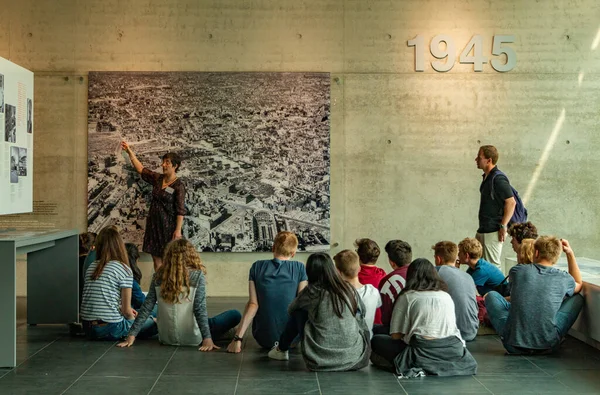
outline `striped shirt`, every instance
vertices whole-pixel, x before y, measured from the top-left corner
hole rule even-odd
[[[85,282],[83,292],[81,307],[81,316],[82,320],[90,321],[99,320],[112,323],[117,323],[122,321],[123,317],[120,311],[121,303],[121,288],[132,288],[133,284],[133,278],[131,270],[118,261],[109,261],[105,266],[101,274],[98,279],[92,281],[92,275],[100,261],[95,261],[90,265],[85,274]]]

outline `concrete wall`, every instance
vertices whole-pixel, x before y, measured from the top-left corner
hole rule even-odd
[[[332,244],[347,249],[356,237],[371,237],[383,246],[388,239],[400,238],[411,242],[418,256],[431,257],[430,245],[442,239],[458,240],[476,233],[480,175],[473,162],[480,144],[495,144],[501,152],[500,164],[522,196],[527,195],[530,218],[544,234],[552,233],[570,239],[578,255],[600,259],[600,202],[596,197],[600,189],[594,175],[599,164],[600,136],[597,132],[600,53],[594,46],[600,27],[600,3],[594,0],[523,1],[519,0],[407,0],[403,1],[335,0],[211,0],[103,0],[1,0],[0,55],[35,72],[35,115],[37,136],[35,150],[35,199],[54,205],[54,215],[37,214],[1,221],[38,220],[39,226],[86,227],[86,117],[87,73],[92,70],[143,71],[327,71],[332,73],[331,167],[332,221]],[[428,41],[440,32],[453,36],[459,53],[474,33],[484,35],[484,54],[490,59],[493,34],[514,34],[518,65],[511,73],[496,73],[488,63],[481,74],[472,72],[472,65],[457,65],[448,73],[433,72],[428,54],[425,73],[414,73],[414,51],[406,42],[421,33]],[[262,254],[203,254],[209,270],[209,295],[246,295],[248,267]],[[387,269],[385,258],[378,263]]]

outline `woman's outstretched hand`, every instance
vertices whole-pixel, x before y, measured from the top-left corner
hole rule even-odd
[[[129,154],[131,151],[131,149],[128,143],[124,141],[121,141],[121,147],[125,152]]]

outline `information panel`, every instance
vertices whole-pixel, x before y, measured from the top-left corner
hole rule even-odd
[[[0,134],[1,138],[0,143],[0,215],[31,212],[33,208],[33,145],[34,130],[33,113],[33,96],[34,88],[33,73],[5,59],[0,57]]]

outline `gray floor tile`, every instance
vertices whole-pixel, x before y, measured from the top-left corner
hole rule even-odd
[[[472,376],[456,377],[440,377],[431,376],[423,378],[407,379],[399,380],[400,384],[409,395],[416,394],[484,394],[491,395],[487,389]]]
[[[21,395],[44,395],[59,394],[71,385],[74,381],[74,379],[46,375],[30,377],[22,376],[17,376],[13,374],[10,374],[0,379],[0,394]]]
[[[550,375],[527,359],[521,356],[492,355],[478,354],[472,354],[478,363],[477,376],[481,376],[498,375],[502,376],[511,375],[524,376],[522,375],[546,377]]]
[[[234,394],[236,386],[236,377],[227,377],[211,378],[192,376],[187,377],[162,375],[152,390],[151,394],[191,394],[214,395],[221,395]]]
[[[319,394],[319,386],[317,382],[316,377],[313,372],[312,379],[301,378],[291,379],[274,378],[270,379],[260,378],[239,378],[236,394],[239,395],[249,395],[292,394]]]
[[[559,381],[551,377],[539,377],[511,376],[508,375],[504,377],[492,376],[477,376],[477,378],[482,384],[496,395],[535,394],[565,394],[569,392],[569,389]]]
[[[120,348],[114,347],[93,366],[86,374],[86,376],[146,377],[156,379],[166,366],[168,362],[176,351],[177,347],[166,347],[156,346],[140,347],[137,343],[131,348]]]
[[[200,352],[197,347],[180,347],[170,361],[163,374],[175,376],[188,376],[237,377],[242,359],[242,354],[228,354],[224,348],[218,351],[204,352]]]
[[[597,369],[595,370],[564,370],[554,376],[554,378],[567,386],[575,393],[582,394],[596,394],[600,393],[600,375]]]
[[[142,395],[146,395],[149,391],[154,383],[154,381],[146,378],[122,377],[82,377],[70,387],[66,394],[107,395],[113,394]]]
[[[405,393],[394,374],[375,369],[364,368],[363,370],[351,372],[337,372],[319,373],[317,374],[320,387],[323,394],[343,394],[354,393],[366,395],[385,394],[403,394]]]
[[[600,371],[600,360],[597,359],[588,355],[579,355],[578,357],[561,354],[545,356],[536,356],[526,357],[529,361],[550,375],[553,376],[564,371],[573,370],[593,370]]]

